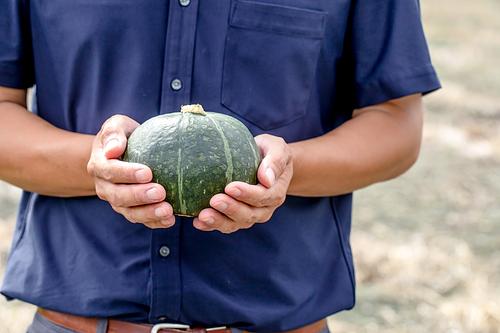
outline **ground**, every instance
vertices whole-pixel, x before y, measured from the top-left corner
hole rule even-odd
[[[444,89],[426,98],[426,122],[421,157],[416,165],[401,178],[370,187],[355,194],[355,200],[352,242],[357,270],[357,304],[354,310],[342,313],[330,318],[331,329],[336,333],[381,332],[496,333],[500,332],[500,134],[500,69],[498,61],[500,54],[500,2],[495,0],[422,0],[422,13],[434,63],[441,77]],[[0,182],[0,279],[5,264],[12,234],[19,191]],[[8,303],[0,298],[0,332],[22,333],[31,318],[33,307],[17,302]]]

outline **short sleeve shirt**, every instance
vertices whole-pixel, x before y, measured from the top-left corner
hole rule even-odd
[[[96,134],[104,120],[115,114],[125,114],[140,122],[159,114],[177,112],[182,104],[201,103],[207,110],[227,114],[240,119],[254,135],[269,133],[293,142],[323,135],[350,120],[353,110],[415,93],[425,94],[440,87],[431,62],[421,24],[419,4],[417,0],[210,0],[3,0],[0,4],[0,86],[19,88],[36,87],[36,100],[32,111],[58,128],[81,133]],[[141,225],[129,223],[98,197],[57,198],[24,191],[2,290],[6,297],[20,299],[45,308],[86,316],[113,317],[128,321],[156,323],[165,321],[210,327],[228,325],[252,331],[282,331],[298,327],[355,305],[354,270],[349,242],[352,194],[327,197],[307,197],[289,196],[270,221],[229,235],[195,230],[189,217],[176,217],[175,227],[153,231]]]

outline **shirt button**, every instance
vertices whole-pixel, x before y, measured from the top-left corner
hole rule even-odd
[[[159,250],[159,254],[163,257],[165,257],[169,256],[170,252],[170,249],[166,246],[161,246]]]
[[[176,78],[171,81],[171,88],[175,91],[177,91],[181,89],[182,87],[182,82],[181,80]]]
[[[184,7],[188,6],[190,4],[191,0],[179,0],[180,5]]]

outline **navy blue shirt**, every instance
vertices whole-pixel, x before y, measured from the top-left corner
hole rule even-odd
[[[76,132],[95,134],[106,119],[115,114],[125,114],[141,122],[160,113],[177,112],[181,104],[200,103],[208,110],[228,114],[243,121],[254,135],[269,133],[293,142],[323,135],[350,119],[353,109],[375,104],[414,93],[426,93],[440,87],[431,63],[422,29],[418,0],[261,0],[257,1],[229,0],[206,1],[152,0],[2,0],[0,4],[0,85],[17,88],[36,86],[35,113],[57,127]],[[165,321],[210,326],[229,325],[254,331],[281,331],[304,325],[354,305],[355,283],[349,239],[351,216],[351,195],[331,197],[288,197],[269,222],[230,235],[196,230],[190,218],[177,217],[175,227],[163,230],[151,230],[139,224],[129,223],[97,197],[59,198],[24,192],[2,291],[7,297],[20,299],[46,308],[86,316],[115,317],[130,321],[155,323]]]

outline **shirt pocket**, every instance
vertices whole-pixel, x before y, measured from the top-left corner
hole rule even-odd
[[[296,120],[305,115],[310,94],[324,31],[326,12],[250,1],[232,1],[224,54],[221,101],[224,106],[264,130],[278,128]]]

